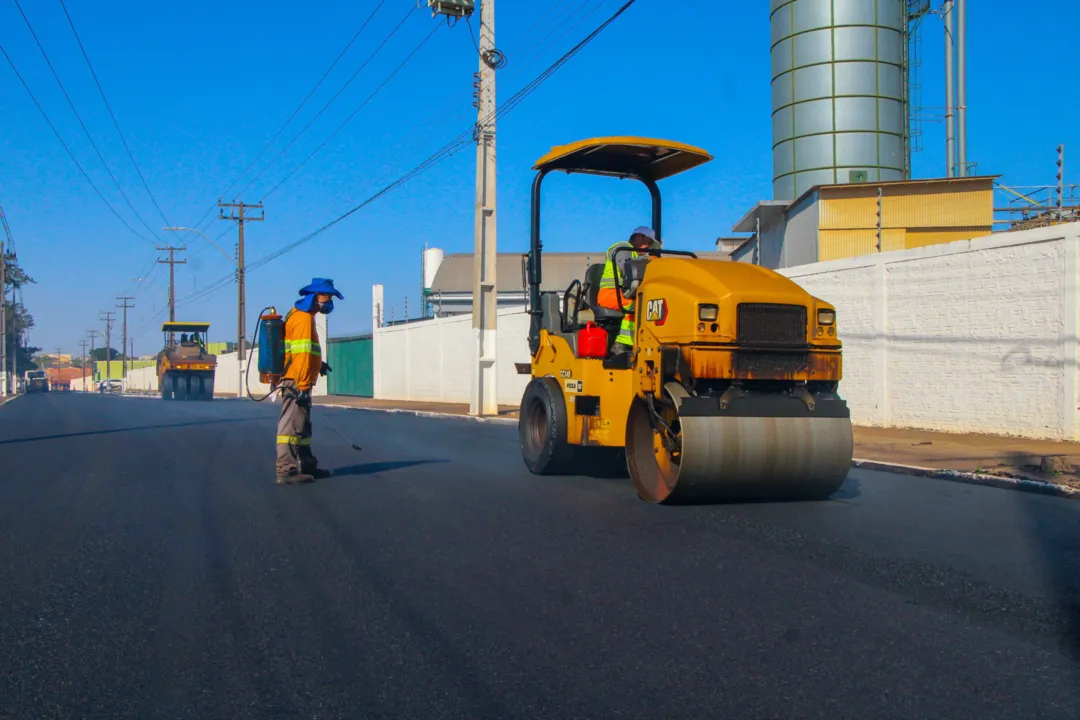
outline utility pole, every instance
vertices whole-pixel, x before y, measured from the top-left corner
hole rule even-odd
[[[170,322],[175,322],[175,264],[186,264],[186,261],[179,261],[175,259],[175,252],[180,251],[185,251],[187,247],[175,247],[168,245],[165,247],[157,246],[157,250],[163,252],[167,251],[169,254],[169,260],[158,260],[158,264],[167,264],[170,266],[169,277],[169,312]],[[168,341],[171,346],[174,342],[174,335],[170,332]]]
[[[91,375],[91,385],[96,381],[96,362],[94,358],[95,346],[96,331],[90,330],[88,332],[90,339],[90,349]]]
[[[122,352],[125,358],[122,367],[122,379],[126,379],[130,358],[127,349],[127,310],[134,307],[134,305],[129,305],[128,301],[135,299],[131,297],[116,297],[123,303],[116,306],[123,309],[122,342]]]
[[[180,264],[186,264],[186,260],[182,261],[175,259],[175,252],[180,251],[185,251],[187,247],[178,247],[168,246],[164,247],[158,246],[156,250],[169,253],[169,260],[158,260],[158,264],[168,264],[170,268],[169,301],[170,317],[170,322],[175,322],[175,265]]]
[[[106,379],[111,380],[111,326],[112,326],[114,311],[103,312],[104,316],[102,319],[106,322],[106,330],[105,334],[106,342]]]
[[[236,221],[238,225],[237,264],[238,299],[238,341],[237,345],[238,375],[238,385],[237,398],[241,397],[243,389],[243,363],[245,356],[245,345],[246,329],[245,316],[246,312],[245,283],[244,238],[244,226],[246,221],[262,221],[266,218],[262,203],[254,204],[246,204],[242,202],[230,203],[223,203],[219,201],[219,219],[225,220]],[[260,216],[251,216],[245,215],[245,210],[256,209],[262,211]],[[233,209],[230,215],[224,215],[223,208]]]
[[[81,360],[80,365],[81,369],[85,370],[87,357],[87,347],[89,343],[87,340],[84,339],[78,342],[81,346],[82,350]]]
[[[479,71],[477,81],[477,98],[478,118],[475,131],[477,146],[472,322],[477,339],[476,358],[470,403],[470,415],[497,415],[497,351],[496,224],[496,134],[495,114],[496,106],[495,70],[500,64],[494,41],[495,0],[483,0],[481,4],[481,19],[479,33]]]

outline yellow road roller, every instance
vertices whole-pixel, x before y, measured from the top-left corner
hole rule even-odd
[[[517,372],[532,375],[520,405],[519,434],[524,463],[534,475],[617,473],[630,476],[641,499],[666,504],[709,503],[738,500],[823,499],[840,488],[852,463],[853,437],[849,408],[838,392],[842,366],[835,308],[774,271],[746,263],[700,258],[693,253],[662,248],[660,181],[713,160],[705,150],[680,143],[637,137],[604,137],[556,147],[536,162],[531,202],[531,233],[527,271],[531,363],[517,363]],[[661,247],[620,258],[630,247],[615,249],[612,265],[620,308],[633,302],[633,344],[630,352],[614,352],[624,311],[600,306],[598,298],[606,263],[596,263],[562,292],[541,291],[543,262],[540,215],[541,188],[546,176],[557,171],[639,180],[651,192],[652,228]]]

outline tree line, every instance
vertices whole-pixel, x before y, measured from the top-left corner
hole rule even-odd
[[[42,349],[27,344],[28,333],[35,325],[34,318],[22,302],[17,301],[17,291],[25,285],[36,283],[19,265],[13,253],[7,252],[5,256],[5,286],[3,290],[3,311],[6,318],[5,356],[10,369],[10,358],[14,355],[16,363],[16,374],[21,375],[28,370],[39,369],[33,359]]]

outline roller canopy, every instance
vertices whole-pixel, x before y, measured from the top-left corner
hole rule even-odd
[[[677,142],[639,137],[618,136],[588,139],[569,144],[554,147],[535,163],[533,170],[558,170],[587,174],[637,177],[655,182],[701,165],[712,160],[712,156],[703,149]]]
[[[162,323],[162,332],[207,332],[211,323],[189,322],[167,322]]]

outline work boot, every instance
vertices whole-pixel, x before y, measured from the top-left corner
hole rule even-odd
[[[294,470],[287,473],[278,472],[276,478],[276,484],[280,485],[295,484],[302,484],[314,482],[315,478],[313,475]]]
[[[325,479],[331,476],[331,471],[315,467],[305,472],[310,475],[317,479]]]

